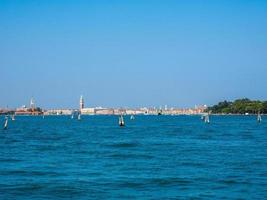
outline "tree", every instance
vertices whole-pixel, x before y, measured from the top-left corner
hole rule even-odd
[[[218,104],[208,108],[207,111],[211,111],[213,113],[223,113],[227,114],[231,113],[236,114],[242,114],[249,113],[254,114],[259,112],[263,113],[267,113],[267,101],[262,102],[260,101],[253,101],[247,98],[242,98],[244,99],[238,99],[233,102],[226,101],[220,102]]]

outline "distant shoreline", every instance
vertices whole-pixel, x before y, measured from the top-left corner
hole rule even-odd
[[[206,114],[208,113],[201,113],[199,114],[163,114],[159,115],[155,114],[135,114],[135,116],[201,116]],[[71,114],[61,114],[57,115],[55,114],[37,115],[22,115],[18,114],[20,115],[14,115],[18,117],[24,116],[27,117],[32,117],[55,116],[71,116]],[[211,113],[210,116],[257,116],[257,114],[223,114],[219,114]],[[82,114],[82,116],[118,116],[121,114]],[[0,114],[0,116],[10,116],[13,114]],[[131,114],[122,114],[125,116],[131,116]],[[267,115],[267,114],[260,114],[263,116]]]

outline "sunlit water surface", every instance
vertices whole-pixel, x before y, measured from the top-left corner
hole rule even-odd
[[[15,121],[10,121],[8,130],[0,130],[0,199],[21,199],[25,200],[38,199],[166,199],[267,199],[267,117],[263,117],[263,123],[257,124],[255,116],[210,116],[211,124],[205,124],[201,121],[200,116],[136,116],[135,120],[130,120],[130,116],[125,117],[126,127],[119,127],[117,116],[83,116],[81,121],[66,116],[28,117],[17,116]],[[1,127],[4,123],[4,117],[1,116]]]

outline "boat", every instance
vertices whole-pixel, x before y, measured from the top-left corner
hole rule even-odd
[[[4,130],[6,130],[8,126],[8,117],[7,116],[5,117]]]
[[[71,119],[75,118],[74,117],[73,113],[71,116]]]
[[[260,113],[258,113],[257,117],[257,121],[259,124],[262,120]]]
[[[12,121],[15,121],[15,115],[12,115],[11,118]]]
[[[124,120],[122,114],[119,118],[119,126],[124,126],[125,125]]]
[[[131,115],[130,119],[133,120],[135,119],[134,115]]]
[[[81,114],[78,114],[78,120],[81,120]]]

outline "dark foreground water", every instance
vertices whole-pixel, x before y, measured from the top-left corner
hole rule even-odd
[[[21,199],[25,200],[38,199],[159,199],[267,199],[267,118],[263,116],[263,122],[257,125],[255,116],[211,116],[211,124],[205,124],[201,121],[199,116],[138,116],[132,121],[126,116],[126,127],[118,127],[118,117],[112,116],[82,116],[81,122],[66,116],[51,116],[44,119],[40,117],[17,117],[15,122],[10,121],[8,131],[0,130],[0,199]],[[1,126],[5,119],[1,115]]]

